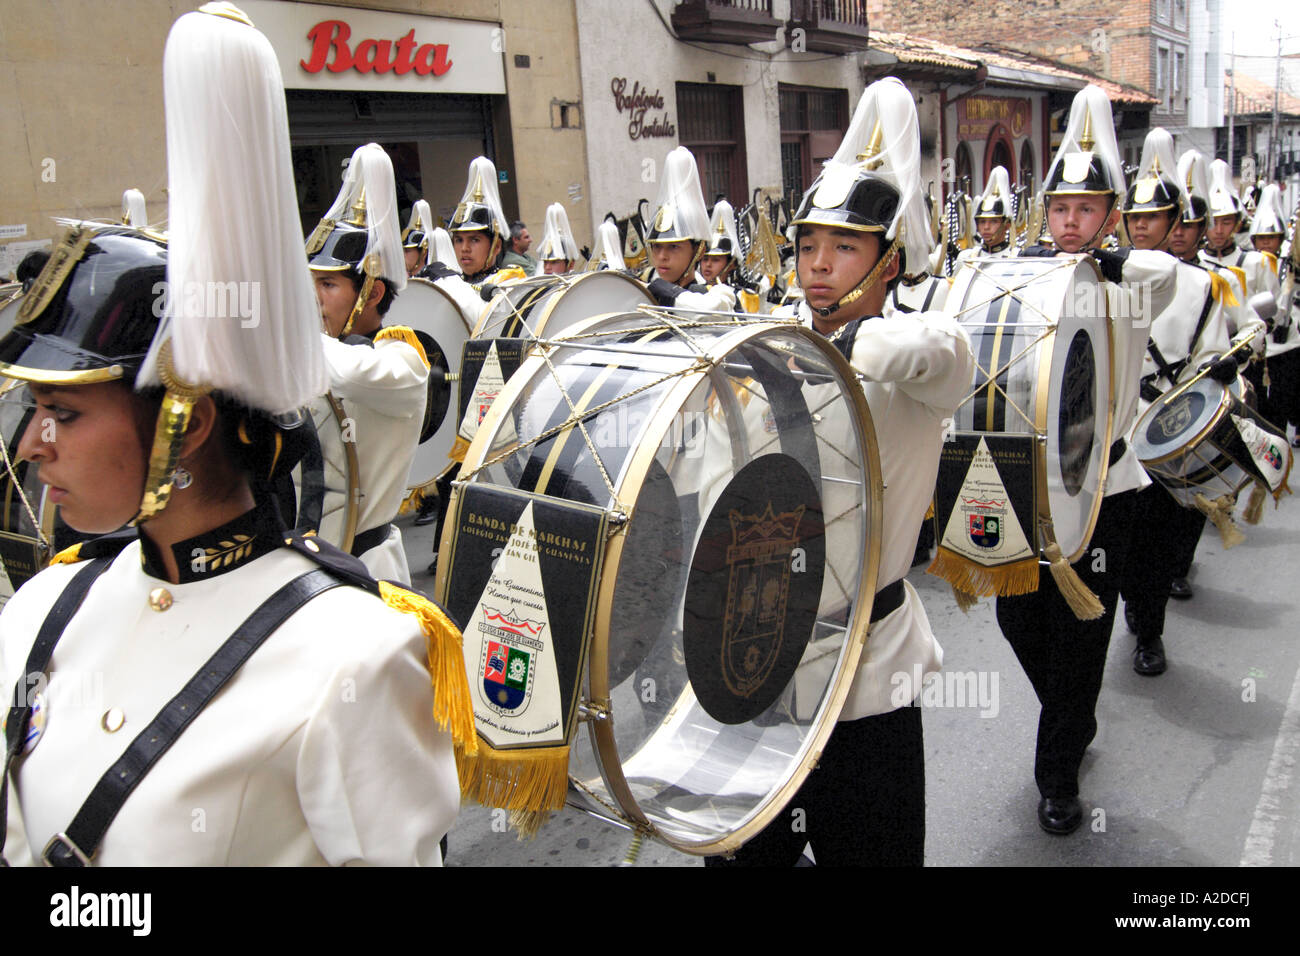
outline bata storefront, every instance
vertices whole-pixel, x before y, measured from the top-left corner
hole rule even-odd
[[[501,172],[501,196],[506,210],[517,208],[510,154],[510,132],[500,26],[491,23],[321,5],[248,0],[240,4],[276,49],[285,83],[297,191],[304,232],[310,232],[337,194],[344,164],[356,147],[369,141],[381,144],[392,157],[403,223],[415,199],[426,198],[435,215],[449,221],[462,193],[470,160],[481,154],[494,158]]]

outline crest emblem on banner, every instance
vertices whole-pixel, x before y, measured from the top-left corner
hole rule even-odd
[[[540,620],[533,620],[517,615],[513,608],[506,612],[485,606],[479,628],[486,638],[483,645],[481,670],[485,703],[502,716],[523,713],[532,697],[535,657],[546,623]]]
[[[969,521],[969,533],[972,543],[983,548],[992,548],[997,546],[1001,539],[1000,526],[1000,518],[996,515],[990,515],[982,513],[972,513],[968,515]]]
[[[733,510],[729,515],[733,539],[726,556],[729,576],[722,646],[722,676],[729,690],[737,696],[747,697],[764,684],[776,661],[783,642],[791,573],[790,556],[799,543],[798,528],[805,506],[777,515],[769,503],[762,515],[747,516]]]

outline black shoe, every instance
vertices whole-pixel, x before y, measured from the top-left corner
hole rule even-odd
[[[1185,600],[1192,598],[1194,592],[1186,578],[1178,577],[1171,580],[1169,595],[1172,599]]]
[[[1038,808],[1038,821],[1043,830],[1054,835],[1067,835],[1078,829],[1083,820],[1083,808],[1077,797],[1050,798],[1045,797],[1040,800]]]
[[[1138,629],[1134,612],[1130,603],[1126,602],[1125,605],[1124,616],[1127,627],[1130,633],[1137,634]]]
[[[1156,637],[1148,640],[1139,639],[1133,655],[1133,667],[1136,673],[1146,676],[1157,676],[1165,672],[1167,664],[1165,652],[1161,637]]]
[[[412,523],[415,526],[425,526],[433,523],[437,520],[439,501],[436,497],[427,497],[421,504],[416,517]]]

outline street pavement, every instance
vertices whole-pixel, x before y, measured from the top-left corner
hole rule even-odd
[[[1141,677],[1131,669],[1132,638],[1118,614],[1097,712],[1099,731],[1082,767],[1085,826],[1069,837],[1049,836],[1037,827],[1033,762],[1038,706],[1033,690],[998,629],[990,600],[963,614],[945,583],[914,568],[908,579],[918,589],[943,648],[949,693],[933,696],[925,714],[928,866],[1300,866],[1300,582],[1295,573],[1300,550],[1300,499],[1288,498],[1275,511],[1270,504],[1260,526],[1240,525],[1248,540],[1226,552],[1213,526],[1206,526],[1193,571],[1194,598],[1169,604],[1165,638],[1170,667],[1162,677]],[[450,866],[609,866],[624,860],[632,838],[629,832],[576,810],[559,811],[532,842],[520,842],[488,808],[466,805],[450,835]],[[433,578],[423,573],[432,555],[432,527],[415,528],[401,521],[416,588],[432,593]],[[701,859],[646,840],[634,861],[638,867],[702,865]]]

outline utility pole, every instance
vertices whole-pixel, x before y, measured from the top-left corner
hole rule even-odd
[[[1275,146],[1278,137],[1279,117],[1279,103],[1281,79],[1281,59],[1283,32],[1280,21],[1275,21],[1278,31],[1278,45],[1273,107],[1268,154],[1269,161],[1266,170],[1266,177],[1267,181],[1273,181],[1276,170],[1274,159],[1275,155],[1280,159]]]
[[[1231,77],[1229,104],[1227,148],[1227,163],[1232,177],[1236,175],[1234,152],[1235,91],[1235,31],[1231,34],[1230,67],[1229,73]]]

